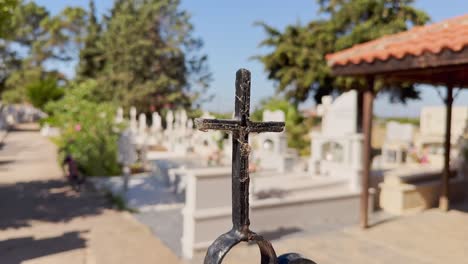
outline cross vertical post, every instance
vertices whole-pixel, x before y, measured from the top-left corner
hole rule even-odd
[[[249,217],[249,156],[250,152],[249,139],[249,133],[276,132],[282,132],[284,128],[284,122],[254,122],[250,121],[250,96],[251,76],[249,71],[245,69],[241,69],[236,72],[235,116],[234,120],[201,119],[196,119],[195,123],[198,129],[202,131],[211,130],[219,130],[232,132],[232,145],[233,149],[232,156],[232,218],[233,226],[231,230],[217,238],[208,249],[204,262],[206,264],[220,264],[227,253],[234,246],[243,241],[255,241],[259,247],[261,255],[261,264],[269,264],[288,263],[299,260],[306,261],[301,263],[313,263],[312,261],[304,259],[297,254],[288,254],[277,258],[271,243],[261,237],[249,229],[250,222]]]
[[[232,161],[232,216],[234,228],[240,228],[244,226],[248,228],[250,224],[249,215],[249,182],[250,182],[248,169],[249,165],[249,155],[250,149],[248,144],[249,140],[249,134],[247,129],[250,112],[250,72],[243,70],[239,70],[236,75],[236,82],[235,86],[236,90],[235,103],[235,117],[239,122],[239,129],[233,131],[232,144],[233,148]]]

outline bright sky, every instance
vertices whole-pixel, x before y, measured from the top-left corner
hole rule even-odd
[[[317,7],[315,0],[276,1],[268,0],[242,0],[230,1],[208,0],[182,0],[182,7],[193,15],[192,23],[195,27],[195,33],[203,39],[205,44],[203,51],[209,56],[209,65],[214,77],[210,91],[215,94],[215,99],[205,106],[208,110],[224,112],[233,110],[234,81],[236,70],[241,67],[249,69],[252,73],[252,104],[256,103],[263,98],[275,94],[274,82],[268,80],[261,63],[251,60],[251,56],[261,54],[262,50],[258,48],[258,43],[266,36],[261,29],[252,25],[257,21],[264,21],[268,24],[281,29],[289,24],[293,24],[299,21],[305,23],[317,17]],[[442,103],[434,88],[425,86],[422,89],[422,100],[409,103],[405,106],[400,104],[391,104],[385,96],[378,97],[375,106],[375,113],[379,116],[418,116],[422,106],[429,105],[441,105]],[[449,1],[435,0],[420,0],[415,2],[417,7],[427,12],[431,17],[434,23],[445,19],[468,13],[468,0],[453,0]],[[56,13],[68,5],[88,7],[88,0],[35,0],[38,4],[46,6],[52,13]],[[107,12],[112,6],[113,0],[96,0],[96,6],[99,13]],[[468,105],[468,91],[462,91],[454,103],[458,105]],[[74,71],[73,64],[69,64],[64,71],[70,74]]]

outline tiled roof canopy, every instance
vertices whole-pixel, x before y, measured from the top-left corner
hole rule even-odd
[[[430,25],[415,27],[410,30],[392,35],[387,36],[361,44],[356,45],[352,47],[326,56],[328,63],[332,68],[333,73],[337,75],[352,75],[383,74],[388,72],[407,71],[434,69],[443,67],[454,66],[458,67],[457,74],[467,79],[468,67],[468,14]],[[462,64],[464,69],[459,69]]]
[[[327,59],[330,65],[358,64],[364,62],[371,63],[377,60],[385,61],[392,57],[397,59],[401,59],[407,55],[419,56],[425,52],[436,54],[441,52],[445,48],[456,52],[460,51],[466,46],[468,46],[468,15],[454,18],[438,23],[426,26],[419,26],[407,31],[393,35],[387,36],[368,42],[362,44],[356,45],[351,48],[332,54],[327,55]]]

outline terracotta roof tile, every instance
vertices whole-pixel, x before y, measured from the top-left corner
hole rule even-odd
[[[409,55],[418,56],[426,52],[436,54],[442,52],[445,48],[454,51],[459,51],[468,46],[468,14],[430,25],[415,27],[407,31],[382,37],[378,39],[364,43],[355,45],[352,47],[326,56],[329,65],[333,66],[351,64],[359,64],[364,62],[371,63],[377,60],[385,61],[391,58],[401,59]]]

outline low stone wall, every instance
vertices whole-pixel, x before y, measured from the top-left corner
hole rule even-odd
[[[268,239],[273,239],[288,234],[302,231],[311,232],[322,232],[327,230],[358,223],[359,207],[359,194],[355,192],[348,192],[344,194],[335,193],[314,195],[312,190],[310,196],[271,198],[261,200],[251,199],[251,229],[263,235]],[[182,247],[183,257],[191,259],[195,251],[204,250],[220,235],[232,229],[231,210],[231,168],[215,169],[207,169],[191,170],[187,176],[186,202],[183,212],[183,228]]]
[[[385,211],[393,214],[400,215],[421,211],[438,205],[441,189],[441,169],[437,168],[425,168],[417,169],[413,168],[404,170],[396,171],[384,177],[384,182],[380,184],[380,205]],[[465,176],[460,174],[453,170],[451,174],[449,185],[449,190],[450,200],[454,202],[464,199],[468,190],[468,184]]]

